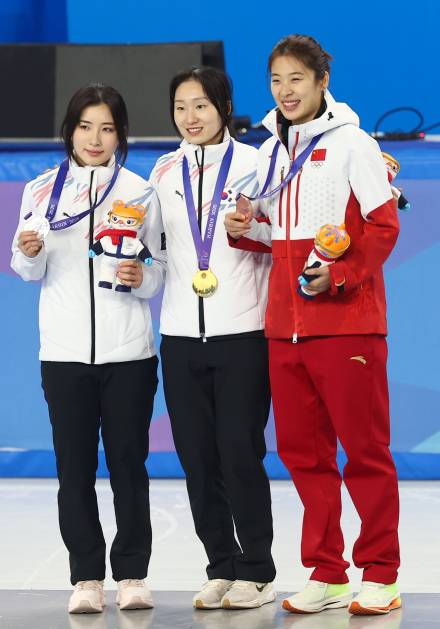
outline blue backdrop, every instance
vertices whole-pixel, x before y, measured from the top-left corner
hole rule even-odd
[[[440,88],[437,79],[438,56],[437,52],[440,5],[437,0],[401,1],[394,4],[376,0],[355,3],[351,0],[326,1],[273,5],[248,0],[220,2],[167,0],[156,2],[148,0],[63,0],[2,0],[0,4],[0,41],[45,41],[81,43],[146,43],[180,41],[224,40],[226,65],[235,85],[235,105],[237,114],[250,114],[254,122],[260,120],[265,110],[271,107],[271,98],[267,88],[266,71],[267,58],[274,43],[286,34],[298,32],[314,35],[334,57],[331,88],[339,100],[347,101],[360,114],[362,126],[370,131],[383,112],[397,106],[410,105],[421,110],[427,122],[433,123],[440,120],[439,108]],[[407,114],[401,114],[389,123],[391,127],[408,126],[415,120]]]
[[[400,478],[440,478],[440,425],[439,418],[440,396],[440,335],[438,329],[439,293],[433,278],[440,255],[440,225],[437,200],[440,195],[440,143],[387,143],[382,147],[401,161],[402,169],[398,180],[413,208],[409,214],[401,213],[401,232],[397,246],[386,265],[389,323],[389,372],[392,426],[392,448]],[[0,197],[2,201],[3,220],[0,232],[0,290],[5,306],[0,311],[0,328],[2,332],[2,359],[0,371],[0,476],[50,476],[55,474],[54,459],[51,450],[50,424],[40,385],[38,354],[38,327],[37,320],[39,285],[35,283],[26,283],[13,274],[9,266],[11,238],[16,225],[21,193],[25,182],[61,160],[61,151],[5,151],[0,151]],[[148,468],[153,476],[175,476],[182,473],[174,451],[161,385],[156,398],[150,435],[151,451]],[[128,167],[144,176],[149,173],[157,157],[169,149],[162,146],[146,150],[130,149]],[[269,454],[266,461],[270,475],[275,478],[287,478],[287,473],[277,458],[273,421],[271,417],[266,433]],[[152,302],[153,320],[157,337],[160,297]],[[102,457],[99,474],[106,474]]]
[[[67,24],[67,0],[0,0],[0,43],[27,43],[50,42],[66,42],[68,37]]]
[[[235,111],[240,114],[249,114],[257,122],[272,103],[267,85],[266,60],[275,41],[292,31],[313,34],[334,57],[331,89],[337,100],[345,100],[360,114],[362,126],[370,130],[383,111],[403,104],[420,108],[429,124],[438,120],[439,85],[437,79],[438,0],[402,1],[394,6],[375,0],[361,4],[346,0],[289,5],[259,7],[252,1],[212,3],[196,0],[186,4],[176,0],[149,1],[125,0],[123,4],[113,0],[0,0],[0,42],[144,43],[219,39],[224,41],[227,70],[235,83]],[[440,144],[405,144],[384,147],[399,158],[403,167],[399,179],[413,205],[413,212],[403,218],[400,240],[386,268],[390,330],[390,357],[389,364],[393,449],[401,478],[440,478],[440,380],[438,316],[440,301],[433,277],[440,254],[440,222],[437,215],[440,192]],[[37,320],[38,284],[25,284],[9,270],[9,248],[24,182],[60,160],[60,153],[0,151],[0,194],[3,216],[0,234],[0,289],[4,306],[0,311],[2,335],[2,366],[0,370],[0,475],[51,475],[55,472],[47,413],[39,384]],[[151,431],[150,472],[163,476],[179,473],[162,394],[158,393]],[[128,167],[145,176],[164,147],[148,152],[131,150]],[[274,478],[287,475],[275,455],[273,421],[267,428],[268,464]],[[390,126],[408,126],[413,121],[404,115],[391,122]],[[160,300],[154,300],[153,309],[156,331]],[[100,473],[106,473],[101,460]]]

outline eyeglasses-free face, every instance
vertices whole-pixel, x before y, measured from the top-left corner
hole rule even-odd
[[[298,59],[291,55],[283,55],[275,58],[271,66],[271,91],[274,99],[283,116],[295,125],[304,123],[313,119],[321,106],[323,92],[328,87],[329,76],[327,72],[321,81],[317,81],[313,70],[307,67]]]
[[[118,143],[118,138],[113,118],[109,107],[104,103],[87,107],[81,113],[80,119],[75,129],[72,137],[75,159],[81,166],[88,165],[93,166],[106,165],[116,150]]]
[[[222,120],[216,108],[204,93],[202,85],[197,81],[191,79],[180,84],[175,93],[174,106],[174,120],[182,137],[190,143],[200,145],[216,144],[220,141],[223,135]]]

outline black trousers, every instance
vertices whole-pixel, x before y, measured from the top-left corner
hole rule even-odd
[[[177,453],[185,472],[188,492],[197,535],[204,545],[209,561],[207,572],[209,579],[218,578],[270,582],[275,578],[275,570],[270,547],[273,539],[270,485],[262,462],[266,452],[264,433],[270,406],[267,342],[264,338],[237,338],[204,342],[180,337],[163,336],[161,348],[164,388]],[[238,545],[234,533],[234,523],[238,541]]]
[[[110,556],[113,578],[117,581],[128,578],[146,578],[151,551],[151,530],[149,506],[149,482],[145,464],[149,446],[148,433],[153,407],[153,401],[157,386],[157,370],[158,360],[155,356],[144,360],[96,365],[79,363],[41,362],[42,384],[49,410],[60,486],[58,494],[59,519],[61,534],[69,553],[72,584],[84,580],[102,580],[105,576],[105,542],[99,518],[95,486],[100,428],[114,498],[117,532],[111,548]]]

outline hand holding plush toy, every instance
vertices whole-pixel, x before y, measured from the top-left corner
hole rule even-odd
[[[332,224],[326,224],[319,229],[316,235],[314,243],[314,248],[310,254],[307,261],[305,270],[298,278],[300,285],[297,289],[298,294],[304,298],[310,300],[315,298],[306,288],[308,283],[316,279],[316,276],[307,274],[307,269],[318,268],[329,265],[333,263],[344,254],[350,244],[350,238],[345,229],[345,224],[339,226]]]
[[[96,237],[97,241],[89,251],[90,258],[104,254],[100,269],[98,286],[102,288],[111,289],[116,282],[115,292],[130,292],[132,287],[122,284],[117,275],[118,266],[121,260],[133,259],[137,258],[148,265],[152,265],[152,257],[148,249],[137,236],[145,218],[146,210],[142,205],[130,205],[118,200],[113,203],[112,209],[108,214],[107,220],[109,227],[100,232]]]
[[[392,156],[388,153],[382,152],[382,156],[384,160],[387,169],[388,177],[391,187],[394,198],[397,200],[398,208],[399,209],[404,211],[408,211],[411,207],[410,203],[409,203],[400,190],[392,185],[392,182],[400,171],[400,165],[398,161]]]

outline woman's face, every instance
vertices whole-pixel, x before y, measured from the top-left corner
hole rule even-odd
[[[106,165],[114,153],[118,145],[118,138],[113,118],[109,108],[104,102],[97,105],[93,105],[85,108],[81,113],[80,119],[74,132],[72,138],[73,147],[75,152],[75,159],[81,166],[88,165],[93,166]]]
[[[327,72],[322,80],[316,81],[314,71],[305,66],[300,60],[291,55],[283,55],[275,58],[271,67],[271,91],[274,99],[283,116],[294,124],[301,124],[313,120],[321,105],[323,91],[328,85],[329,76]]]
[[[180,84],[175,93],[174,108],[174,120],[182,137],[190,143],[201,145],[215,144],[221,141],[223,134],[222,120],[217,110],[204,93],[202,85],[197,80],[189,80]]]

